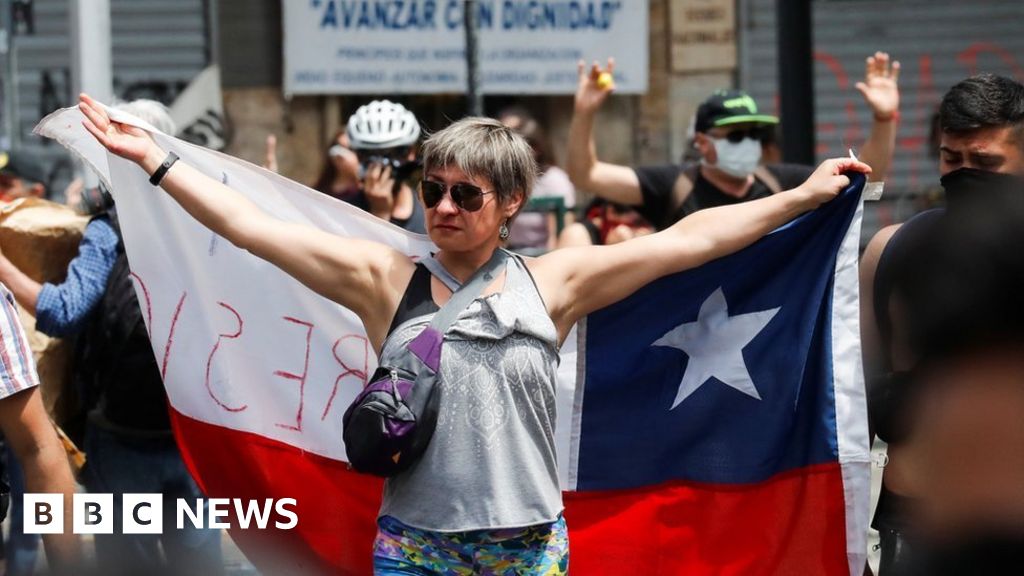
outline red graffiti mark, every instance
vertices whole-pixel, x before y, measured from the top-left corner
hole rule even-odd
[[[322,414],[321,420],[325,420],[331,408],[338,389],[339,384],[345,377],[354,376],[361,380],[362,387],[367,383],[368,377],[369,343],[366,337],[355,335],[348,335],[342,337],[337,340],[332,348],[332,353],[338,364],[345,370],[335,379],[332,391]],[[339,346],[344,342],[350,339],[357,340],[363,344],[363,361],[361,369],[353,369],[346,364],[339,355]]]
[[[311,335],[314,327],[314,325],[310,323],[290,317],[283,317],[284,320],[307,328],[305,350],[304,367],[301,375],[279,370],[274,372],[274,375],[287,379],[299,381],[299,403],[294,425],[288,424],[277,423],[276,426],[287,429],[301,432],[302,428],[302,420],[304,400],[304,390],[309,363]]]
[[[850,78],[839,60],[834,56],[825,52],[815,51],[813,55],[814,60],[823,64],[827,67],[836,81],[838,89],[845,94],[843,106],[847,120],[846,125],[846,130],[842,137],[844,148],[856,143],[861,142],[862,138],[860,127],[856,115],[856,111],[854,103],[849,96],[851,83]],[[835,125],[820,124],[817,129],[826,132],[835,132]],[[823,147],[819,140],[817,151],[819,155],[823,155],[830,148],[826,143]]]
[[[845,91],[849,89],[850,85],[849,77],[842,65],[837,58],[825,52],[815,51],[813,54],[813,59],[826,65],[837,81],[838,88]]]
[[[1007,74],[1024,81],[1024,65],[1019,55],[993,42],[976,42],[956,54],[954,63],[936,59],[933,54],[922,54],[913,61],[905,62],[902,74],[905,79],[913,72],[916,81],[904,81],[901,85],[905,100],[902,105],[903,117],[896,137],[896,150],[899,154],[890,177],[895,175],[897,165],[906,169],[906,185],[912,190],[934,182],[937,171],[933,157],[933,143],[930,139],[933,119],[942,95],[936,88],[936,69],[960,66],[972,75],[993,68],[1005,70]],[[829,53],[816,52],[813,59],[824,67],[823,72],[833,76],[836,88],[850,95],[840,105],[844,120],[835,122],[817,122],[815,126],[816,152],[819,156],[830,155],[838,140],[837,136],[840,131],[845,144],[856,144],[864,142],[860,135],[865,133],[865,127],[857,121],[856,114],[858,98],[854,93],[853,84],[857,79],[847,73],[839,59]],[[777,92],[772,99],[777,114],[779,109],[779,97]],[[916,62],[918,69],[914,73],[911,65]],[[818,109],[834,108],[831,104]]]
[[[823,137],[826,135],[831,135],[837,132],[836,127],[834,123],[819,123],[816,128],[816,133],[815,154],[819,157],[824,157],[829,155],[829,149],[830,147],[826,142],[831,139]]]
[[[205,381],[205,385],[209,395],[220,407],[230,412],[239,412],[248,408],[247,404],[237,407],[228,406],[215,394],[210,382],[210,376],[213,359],[221,344],[222,340],[227,339],[236,339],[242,334],[244,322],[239,313],[231,306],[223,302],[218,302],[218,304],[232,313],[236,319],[237,325],[237,330],[234,334],[222,333],[218,334],[218,338],[210,353],[206,364]]]
[[[166,373],[171,349],[173,344],[174,334],[187,294],[187,292],[183,292],[173,316],[163,357],[161,371],[161,377],[166,383]]]
[[[141,288],[145,299],[145,311],[147,320],[146,324],[148,337],[152,340],[152,310],[150,294],[144,281],[135,272],[130,272],[130,276],[136,280]]]
[[[996,56],[1013,71],[1013,74],[1019,79],[1024,79],[1024,70],[1016,61],[1013,55],[1004,48],[996,44],[989,42],[979,42],[970,45],[956,56],[956,60],[965,66],[968,70],[969,75],[974,75],[978,73],[978,58],[980,54],[989,53]]]
[[[922,99],[927,95],[933,97],[935,89],[934,84],[934,76],[932,70],[932,59],[930,55],[922,55],[919,61],[919,80],[918,103],[921,103]]]
[[[860,124],[857,120],[856,113],[853,102],[848,98],[845,103],[845,107],[846,115],[849,121],[845,135],[845,143],[844,148],[855,143],[862,142],[864,138],[862,134]]]

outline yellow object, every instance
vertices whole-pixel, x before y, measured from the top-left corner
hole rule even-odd
[[[598,87],[602,89],[608,89],[614,86],[614,79],[611,73],[607,72],[602,72],[598,77],[596,82]]]

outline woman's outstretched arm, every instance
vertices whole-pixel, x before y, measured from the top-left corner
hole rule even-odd
[[[664,231],[615,245],[571,248],[555,251],[533,261],[531,267],[551,315],[563,336],[577,320],[589,313],[623,299],[641,287],[660,277],[695,267],[744,248],[783,224],[833,198],[849,184],[849,179],[841,173],[850,171],[871,172],[867,165],[851,159],[826,160],[800,187],[754,201],[703,210],[686,217]]]
[[[241,194],[179,160],[167,173],[160,184],[185,210],[205,226],[238,246],[270,262],[318,293],[354,311],[370,331],[380,316],[389,319],[413,268],[412,262],[403,254],[385,245],[365,240],[340,237],[309,226],[281,221],[264,212]],[[87,118],[83,125],[108,150],[137,164],[148,174],[153,174],[168,155],[143,130],[111,120],[102,106],[83,94],[80,98],[80,108]]]

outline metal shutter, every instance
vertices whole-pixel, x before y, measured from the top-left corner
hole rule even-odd
[[[126,99],[146,97],[169,103],[209,61],[210,41],[207,29],[208,0],[111,0],[111,13],[114,91],[118,97]],[[23,146],[36,150],[52,166],[65,156],[59,146],[30,135],[31,129],[43,115],[59,107],[71,105],[76,99],[70,85],[69,0],[35,0],[33,4],[35,34],[17,36],[19,114],[18,119]],[[7,60],[0,57],[0,66],[6,74]]]
[[[813,6],[815,57],[815,102],[817,151],[819,158],[845,154],[848,146],[861,146],[871,125],[867,108],[854,86],[864,75],[864,58],[878,50],[887,51],[901,62],[901,119],[893,168],[886,182],[886,201],[872,208],[865,224],[867,230],[903,217],[914,207],[907,203],[892,205],[899,198],[938,185],[937,161],[930,155],[928,142],[931,118],[946,89],[973,73],[986,71],[1024,79],[1024,2],[977,0],[970,2],[943,0],[815,0]],[[777,110],[775,7],[774,0],[739,0],[740,66],[739,82],[764,108]]]

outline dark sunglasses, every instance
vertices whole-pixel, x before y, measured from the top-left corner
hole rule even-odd
[[[728,132],[724,137],[727,140],[731,143],[737,144],[748,138],[758,141],[764,140],[769,134],[768,129],[761,127],[753,127],[755,128],[739,129]]]
[[[468,212],[474,212],[480,210],[483,205],[483,199],[486,194],[494,193],[494,191],[485,191],[475,185],[464,183],[457,183],[447,187],[453,201],[459,208]],[[444,183],[428,180],[421,180],[420,188],[425,208],[435,208],[443,198],[446,188]]]

